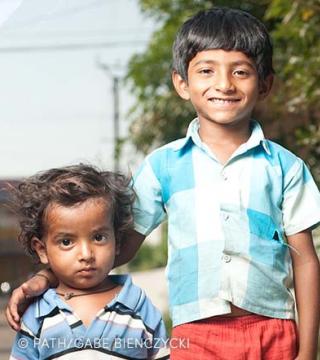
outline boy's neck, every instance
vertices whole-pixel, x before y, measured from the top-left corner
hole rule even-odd
[[[56,291],[60,296],[73,310],[75,314],[82,322],[84,326],[88,328],[92,323],[92,321],[96,318],[98,313],[109,303],[115,298],[120,291],[123,285],[113,283],[108,276],[105,282],[93,288],[87,289],[77,289],[65,286],[61,286],[56,289]],[[61,292],[67,290],[75,294],[75,296],[65,297],[66,292]],[[62,285],[61,283],[58,285]]]
[[[250,121],[243,122],[237,123],[239,124],[225,125],[217,124],[212,122],[198,120],[200,121],[199,135],[203,143],[207,145],[217,158],[222,164],[226,163],[237,148],[248,140],[251,134],[250,125]]]
[[[106,277],[102,282],[95,286],[90,288],[77,288],[71,287],[67,285],[60,281],[56,289],[57,292],[61,294],[73,293],[74,294],[87,294],[94,293],[98,291],[103,290],[107,291],[109,288],[113,288],[115,284],[114,284],[110,278],[111,277]]]

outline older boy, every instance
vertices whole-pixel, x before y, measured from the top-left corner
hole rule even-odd
[[[320,195],[308,170],[302,160],[280,146],[264,138],[260,125],[251,119],[254,106],[269,94],[273,78],[271,41],[263,24],[245,11],[223,8],[214,9],[199,13],[183,24],[173,47],[173,83],[179,95],[192,103],[197,113],[197,118],[191,122],[186,138],[175,141],[156,150],[147,157],[135,178],[135,186],[138,197],[135,210],[135,228],[140,234],[132,235],[125,244],[126,248],[118,262],[127,261],[137,249],[146,236],[168,216],[169,255],[167,272],[174,337],[189,337],[190,349],[172,349],[171,359],[253,359],[315,359],[319,321],[319,262],[312,242],[311,229],[320,222]],[[299,348],[294,318],[293,284],[295,289],[299,319]],[[10,311],[17,316],[15,307]]]

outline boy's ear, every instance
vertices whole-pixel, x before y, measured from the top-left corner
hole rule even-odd
[[[266,98],[269,94],[271,90],[273,82],[274,77],[273,74],[271,74],[267,76],[266,79],[260,81],[259,86],[259,100],[262,100]]]
[[[46,249],[44,242],[35,237],[33,237],[31,241],[31,245],[32,249],[36,252],[42,264],[48,264],[49,261],[48,260]]]
[[[182,78],[177,72],[173,71],[172,74],[172,81],[175,89],[180,97],[185,100],[190,100],[190,97],[188,89],[188,85],[187,81]]]

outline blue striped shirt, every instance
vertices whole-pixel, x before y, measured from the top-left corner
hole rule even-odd
[[[33,359],[55,359],[82,360],[95,359],[99,360],[124,359],[168,359],[168,346],[165,327],[160,313],[153,305],[142,290],[133,284],[129,276],[121,275],[111,275],[113,282],[124,285],[118,295],[98,313],[90,326],[86,328],[68,304],[63,301],[52,288],[48,290],[32,304],[28,308],[22,319],[21,329],[17,334],[11,353],[10,360]]]
[[[302,160],[276,143],[265,139],[260,125],[252,120],[250,138],[236,150],[226,164],[222,165],[199,137],[199,123],[196,118],[190,125],[186,137],[170,143],[152,152],[145,160],[135,176],[134,183],[138,198],[135,205],[135,229],[146,236],[168,217],[168,256],[167,275],[171,316],[175,325],[230,312],[230,303],[254,313],[277,318],[294,318],[294,307],[292,265],[286,237],[317,225],[320,221],[320,195],[307,167]]]

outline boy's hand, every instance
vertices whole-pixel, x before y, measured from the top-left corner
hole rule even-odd
[[[49,276],[47,276],[47,270],[40,272],[14,290],[12,294],[6,309],[6,317],[9,324],[13,330],[18,331],[20,330],[20,320],[22,315],[32,301],[32,298],[38,296],[48,289],[51,283],[51,280]]]

